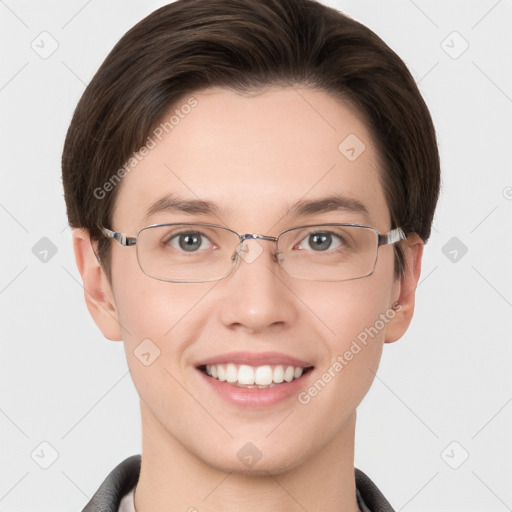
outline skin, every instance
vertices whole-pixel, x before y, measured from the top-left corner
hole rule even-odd
[[[134,499],[137,511],[191,510],[210,511],[357,511],[353,464],[356,409],[369,389],[380,360],[383,344],[398,340],[408,328],[414,311],[415,290],[420,275],[423,244],[415,234],[401,242],[406,258],[406,274],[400,281],[393,278],[393,246],[381,246],[374,274],[366,278],[342,282],[318,282],[295,279],[286,275],[272,258],[273,243],[260,241],[263,253],[250,264],[242,261],[237,271],[221,281],[201,283],[171,283],[149,278],[139,268],[134,247],[126,248],[112,241],[112,287],[107,281],[86,231],[78,228],[73,233],[76,261],[84,283],[86,305],[105,338],[123,341],[131,374],[140,398],[142,425],[142,468]],[[199,104],[123,179],[115,207],[112,229],[133,236],[148,223],[194,221],[224,224],[238,232],[272,235],[308,219],[283,217],[285,204],[299,200],[319,198],[335,192],[362,201],[369,211],[369,220],[358,213],[327,212],[309,220],[368,224],[384,234],[390,230],[390,217],[379,178],[378,155],[361,117],[344,103],[317,89],[284,87],[246,97],[225,89],[210,89],[193,94]],[[231,351],[277,351],[312,362],[319,377],[348,348],[360,332],[371,325],[397,301],[402,305],[390,321],[308,405],[300,404],[295,397],[263,410],[245,409],[229,404],[207,387],[193,365],[200,359]],[[145,209],[167,191],[191,198],[207,199],[231,210],[214,217],[180,215],[171,219],[163,212],[144,222]],[[349,133],[363,141],[367,149],[352,163],[337,148]],[[133,351],[147,337],[160,349],[160,356],[149,366],[142,365]],[[250,441],[263,455],[251,469],[238,460],[237,452]]]

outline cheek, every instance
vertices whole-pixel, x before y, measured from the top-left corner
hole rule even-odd
[[[392,271],[393,260],[383,256],[372,276],[356,280],[339,283],[339,291],[330,292],[322,302],[322,308],[328,319],[331,335],[337,350],[347,350],[351,345],[353,341],[357,340],[363,344],[367,341],[374,341],[376,345],[383,341],[386,328],[395,313],[391,309],[394,286]]]
[[[367,282],[351,283],[339,297],[338,301],[331,301],[327,304],[330,328],[332,332],[326,340],[328,346],[329,358],[326,364],[328,370],[332,373],[334,364],[339,373],[341,372],[355,384],[356,382],[367,383],[371,382],[371,370],[376,371],[380,358],[387,323],[382,320],[385,316],[387,309],[387,294],[367,278]],[[341,368],[335,363],[340,363],[344,367]]]
[[[193,317],[201,307],[201,299],[208,290],[203,287],[182,286],[175,283],[168,283],[150,278],[139,271],[120,283],[115,291],[117,311],[123,327],[123,339],[125,352],[132,379],[142,400],[155,412],[159,411],[165,417],[172,412],[172,404],[180,403],[181,389],[177,382],[182,380],[186,350],[194,336],[195,326],[200,325]],[[168,397],[174,397],[171,402]]]
[[[139,342],[143,338],[151,338],[164,343],[172,338],[174,351],[179,349],[174,340],[177,334],[185,328],[191,330],[193,326],[194,311],[201,308],[200,301],[209,290],[202,284],[195,286],[159,281],[144,275],[141,271],[130,279],[126,279],[117,287],[115,300],[117,312],[125,330],[123,340],[130,345]]]
[[[185,317],[192,304],[197,300],[198,291],[191,287],[181,288],[179,284],[160,281],[149,277],[142,272],[138,264],[135,251],[125,249],[126,252],[113,254],[113,290],[117,314],[123,330],[123,338],[129,365],[131,361],[144,346],[150,347],[152,342],[155,346],[153,350],[165,356],[167,342],[178,328],[181,319]],[[173,346],[173,352],[179,353],[179,346]]]
[[[392,322],[396,312],[391,308],[394,287],[393,276],[393,259],[384,254],[373,275],[363,279],[339,283],[339,293],[325,294],[322,309],[323,319],[329,330],[324,339],[328,355],[323,361],[322,372],[327,372],[324,380],[335,380],[339,383],[332,387],[341,388],[347,386],[350,391],[347,395],[342,389],[338,397],[347,397],[358,388],[364,396],[372,382],[380,360],[387,326]],[[358,401],[357,393],[352,397]]]
[[[190,286],[186,289],[175,283],[169,283],[152,278],[143,273],[138,264],[135,247],[127,248],[117,247],[112,256],[112,267],[113,289],[117,313],[124,328],[124,342],[136,342],[136,338],[141,336],[148,337],[154,336],[159,338],[175,324],[180,315],[185,314],[188,294],[192,298],[194,290]]]

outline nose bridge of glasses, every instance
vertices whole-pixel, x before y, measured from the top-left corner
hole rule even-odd
[[[242,244],[245,240],[252,239],[266,240],[276,242],[278,238],[269,236],[257,234],[248,233],[246,234],[240,235],[240,241]]]
[[[261,245],[257,243],[250,249],[245,243],[246,241],[251,240],[264,240],[276,243],[278,238],[270,236],[251,233],[246,233],[248,234],[239,235],[239,253],[243,258],[246,262],[250,263],[256,259],[262,253],[264,249]]]

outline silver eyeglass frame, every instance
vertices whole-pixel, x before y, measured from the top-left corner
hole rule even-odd
[[[356,227],[369,229],[375,232],[377,236],[377,251],[375,261],[372,269],[368,274],[353,278],[337,280],[312,280],[315,281],[325,281],[340,282],[364,278],[372,275],[375,270],[378,256],[378,250],[379,246],[394,244],[408,237],[403,229],[399,227],[391,230],[386,234],[381,234],[374,228],[370,226],[360,224],[340,223],[325,223],[296,226],[287,229],[278,234],[277,237],[252,233],[240,234],[233,230],[222,225],[200,222],[180,222],[178,223],[164,223],[148,225],[138,231],[137,236],[129,236],[124,233],[114,231],[104,227],[100,227],[101,232],[108,238],[115,240],[123,247],[135,246],[141,232],[147,229],[159,227],[185,225],[204,226],[224,229],[238,236],[239,240],[239,244],[236,251],[237,257],[234,261],[230,270],[223,276],[218,278],[203,280],[178,280],[159,278],[147,273],[142,267],[137,255],[138,264],[143,273],[151,278],[167,282],[190,283],[216,281],[226,278],[236,270],[240,261],[239,252],[242,245],[245,240],[254,239],[271,241],[277,243],[280,236],[289,231],[303,228],[320,226]],[[278,261],[281,266],[280,261],[278,257]]]

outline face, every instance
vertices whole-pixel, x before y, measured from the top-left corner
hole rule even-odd
[[[356,408],[368,390],[377,369],[386,332],[392,322],[390,308],[398,296],[400,284],[393,279],[393,246],[380,246],[375,272],[367,278],[338,282],[300,280],[286,275],[272,256],[272,241],[247,241],[249,250],[257,244],[262,250],[252,262],[242,261],[236,271],[221,281],[197,283],[168,283],[146,276],[138,266],[135,247],[123,247],[112,241],[112,296],[131,374],[141,399],[143,435],[152,438],[153,446],[179,446],[184,452],[224,471],[251,471],[244,454],[262,457],[252,470],[280,472],[317,459],[336,443],[343,443],[353,424]],[[287,228],[314,223],[352,223],[370,225],[385,235],[390,229],[390,217],[379,178],[381,171],[369,132],[356,112],[324,92],[303,87],[277,89],[248,97],[223,89],[210,89],[192,95],[198,103],[160,142],[123,179],[110,228],[132,236],[148,224],[197,221],[224,225],[240,233],[254,233],[275,236]],[[279,364],[310,368],[299,379],[261,390],[241,388],[206,375],[197,366],[210,362],[254,366],[270,366],[273,373]],[[297,217],[286,214],[290,206],[300,200],[317,200],[334,194],[361,202],[368,212],[339,210]],[[149,208],[166,194],[216,203],[217,215],[187,213],[165,210],[144,218]],[[340,142],[355,135],[364,146],[355,146],[355,153],[339,150]],[[141,363],[141,347],[150,355]]]

